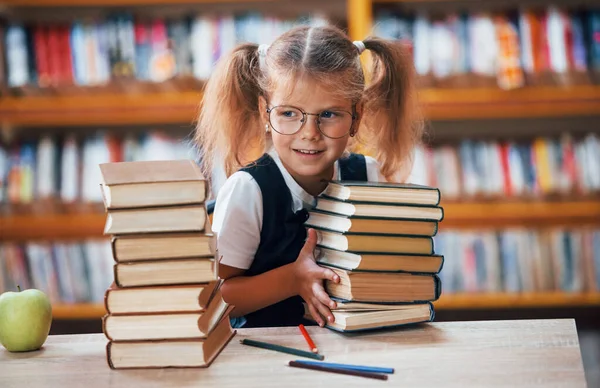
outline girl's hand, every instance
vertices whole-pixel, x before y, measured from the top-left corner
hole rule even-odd
[[[321,327],[325,325],[324,318],[333,323],[334,317],[330,311],[336,307],[336,303],[330,299],[323,286],[323,280],[326,279],[338,283],[340,280],[339,276],[332,270],[317,265],[314,255],[314,251],[317,243],[317,236],[314,229],[308,229],[307,240],[293,266],[295,282],[295,288],[298,294],[303,298],[307,305],[309,311],[317,323]]]

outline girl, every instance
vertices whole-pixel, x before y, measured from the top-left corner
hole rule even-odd
[[[206,86],[195,140],[203,151],[201,164],[206,177],[211,176],[214,159],[223,159],[227,182],[218,190],[212,228],[217,237],[220,277],[224,279],[222,293],[225,300],[236,307],[231,315],[235,327],[289,326],[303,323],[303,300],[320,327],[334,318],[330,311],[337,306],[324,291],[323,280],[339,282],[339,277],[332,271],[317,265],[313,254],[317,241],[316,232],[303,226],[310,208],[314,207],[315,199],[332,179],[382,181],[401,177],[409,170],[411,150],[420,137],[422,127],[415,118],[412,59],[403,44],[374,38],[352,43],[342,31],[333,27],[298,27],[282,35],[269,46],[249,44],[240,45],[227,57],[221,59]],[[366,49],[373,55],[371,82],[366,86],[359,56]],[[378,160],[346,152],[357,140],[364,148],[374,151]],[[249,149],[267,150],[261,158],[241,168]]]

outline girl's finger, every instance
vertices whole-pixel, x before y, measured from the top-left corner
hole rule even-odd
[[[330,323],[334,322],[334,318],[329,308],[325,305],[316,301],[317,303],[317,308],[320,314]]]
[[[318,325],[322,327],[323,325],[323,319],[313,304],[314,303],[308,302],[307,303],[307,304],[309,312]]]
[[[325,291],[321,285],[315,284],[313,287],[313,293],[316,299],[322,304],[326,306],[330,309],[334,309],[337,307],[336,304],[329,296]]]
[[[321,267],[321,278],[324,279],[332,281],[336,283],[339,283],[340,279],[338,275],[332,270],[327,268]]]

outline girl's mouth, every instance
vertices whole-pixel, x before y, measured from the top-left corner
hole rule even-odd
[[[318,150],[298,149],[293,149],[293,151],[297,154],[302,157],[314,157],[318,156],[324,152],[322,150]]]

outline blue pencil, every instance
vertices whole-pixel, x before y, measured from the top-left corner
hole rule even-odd
[[[303,360],[297,360],[295,361],[302,364],[313,365],[318,365],[336,368],[367,372],[379,373],[394,374],[394,368],[377,367],[356,365],[344,364],[333,363],[323,362],[319,362]]]

